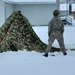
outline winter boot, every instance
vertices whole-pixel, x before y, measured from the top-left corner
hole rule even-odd
[[[67,55],[66,51],[64,54],[63,52],[63,55]]]
[[[43,56],[48,57],[48,54],[44,54]]]

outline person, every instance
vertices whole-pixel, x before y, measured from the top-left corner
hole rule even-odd
[[[63,33],[64,31],[64,23],[63,22],[59,17],[60,12],[58,10],[54,10],[53,13],[54,16],[50,22],[49,21],[48,28],[48,37],[49,35],[48,45],[44,55],[42,56],[48,57],[48,54],[51,50],[52,45],[55,39],[57,39],[58,42],[60,46],[60,50],[62,51],[63,55],[67,55],[64,43]]]

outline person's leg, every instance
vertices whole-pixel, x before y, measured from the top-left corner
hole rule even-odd
[[[67,55],[64,43],[64,39],[63,36],[59,36],[57,39],[60,46],[60,50],[62,51],[64,55]]]
[[[49,42],[45,52],[45,55],[44,56],[48,57],[48,54],[51,50],[52,45],[55,39],[56,38],[51,36],[49,40]]]

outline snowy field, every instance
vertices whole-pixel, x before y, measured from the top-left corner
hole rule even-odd
[[[75,35],[74,30],[75,32],[75,26],[65,26],[64,35],[63,33],[64,38],[64,42],[67,49],[75,48]],[[37,34],[44,43],[48,44],[48,27],[46,26],[42,26],[44,27],[41,26],[39,27],[33,27],[33,28]],[[56,39],[53,44],[53,46],[58,47],[59,47],[59,45]]]
[[[61,52],[49,53],[49,57],[45,58],[47,57],[43,57],[43,54],[45,53],[33,52],[35,51],[29,52],[25,51],[25,50],[23,51],[13,52],[12,51],[0,53],[0,75],[75,75],[75,51],[71,51],[68,49],[73,48],[75,48],[75,26],[65,26],[64,38],[65,42],[66,48],[68,48],[67,54],[68,55],[64,56],[63,55]],[[47,27],[43,26],[45,27],[33,27],[33,28],[43,42],[47,44],[48,43],[48,39],[47,32],[48,32]],[[59,47],[57,42],[56,39],[53,45],[54,46]],[[54,58],[52,55],[51,57],[51,54],[55,54]]]

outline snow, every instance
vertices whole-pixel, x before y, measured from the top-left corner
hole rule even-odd
[[[72,12],[75,12],[75,4],[72,4]]]
[[[74,48],[75,44],[75,38],[74,34],[75,36],[74,30],[75,32],[75,26],[65,26],[65,29],[64,36],[66,48],[68,48],[67,55],[65,56],[61,53],[63,52],[59,52],[49,53],[49,57],[47,57],[47,58],[42,55],[45,53],[41,53],[33,51],[25,51],[27,50],[21,51],[20,50],[17,52],[13,52],[11,51],[0,53],[0,75],[75,75],[75,51],[70,51],[69,48]],[[47,31],[47,26],[39,27],[40,26],[36,27],[33,27],[33,28],[37,34],[44,43],[48,43],[48,38],[47,33],[48,29]],[[58,44],[57,46],[57,42],[58,41],[54,42],[54,44],[57,48]],[[53,54],[56,56],[51,56]]]
[[[11,52],[5,52],[0,54],[0,75],[75,75],[75,53],[71,51],[67,51],[68,55],[67,56],[63,56],[61,52],[59,53],[55,52],[57,53],[53,53],[57,56],[54,57],[50,56],[50,53],[48,58],[41,56],[44,54],[42,53],[38,53],[33,51],[31,52],[23,51],[13,52],[9,51]]]
[[[69,16],[72,20],[72,25],[75,26],[75,22],[74,15],[73,16],[69,15],[68,18]]]
[[[75,47],[75,38],[74,34],[75,36],[74,30],[75,32],[75,26],[65,26],[65,29],[63,37],[64,35],[64,42],[66,46],[66,48],[70,49]],[[44,43],[48,44],[48,32],[47,34],[48,30],[48,29],[47,25],[45,28],[45,25],[42,29],[42,27],[35,27],[33,28],[40,38]],[[59,45],[56,39],[55,42],[54,41],[53,46],[58,47],[59,47]],[[39,30],[38,31],[38,29],[39,29]]]
[[[69,10],[69,4],[65,4],[67,3],[63,4],[60,4],[60,11],[64,11]]]
[[[56,0],[5,0],[3,1],[7,1],[18,2],[56,2]]]

